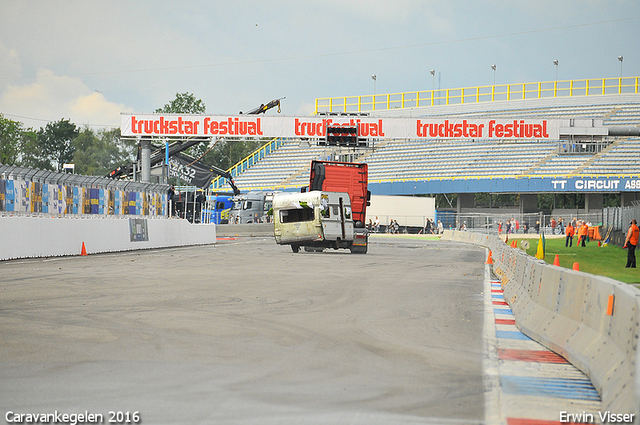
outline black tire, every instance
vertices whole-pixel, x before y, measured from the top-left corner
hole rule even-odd
[[[352,246],[350,249],[351,253],[354,254],[366,254],[368,246]]]
[[[300,248],[300,246],[298,245],[293,244],[292,243],[291,248],[293,252],[294,253],[298,253]]]

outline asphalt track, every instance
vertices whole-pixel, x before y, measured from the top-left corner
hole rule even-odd
[[[144,424],[472,424],[484,422],[483,355],[483,291],[485,250],[476,247],[445,242],[389,238],[373,240],[368,255],[352,255],[345,251],[293,254],[289,248],[276,245],[272,238],[238,238],[207,246],[0,263],[0,412],[29,413],[100,413],[108,424],[109,412],[138,412]]]

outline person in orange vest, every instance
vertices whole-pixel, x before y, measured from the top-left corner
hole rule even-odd
[[[578,230],[579,239],[579,243],[580,241],[582,247],[586,247],[586,241],[588,234],[588,227],[587,223],[583,220],[582,224]]]
[[[635,250],[639,240],[640,234],[640,229],[638,228],[636,220],[632,218],[627,234],[624,247],[628,249],[628,255],[626,268],[636,268]]]
[[[574,234],[575,234],[575,230],[573,226],[572,227],[571,222],[569,222],[568,225],[565,230],[566,238],[565,247],[572,247],[572,243]]]

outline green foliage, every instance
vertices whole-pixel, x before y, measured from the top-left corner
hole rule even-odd
[[[4,116],[0,113],[0,164],[11,165],[17,165],[19,160],[20,147],[25,131],[23,123],[4,118]]]
[[[76,173],[87,175],[105,175],[118,166],[135,161],[136,147],[136,141],[125,141],[120,139],[120,129],[101,130],[97,132],[88,128],[83,128],[73,142],[75,153],[73,159]]]
[[[38,160],[44,163],[47,159],[51,164],[47,169],[55,169],[62,171],[64,163],[68,163],[72,162],[75,151],[75,147],[72,142],[79,134],[78,130],[75,124],[71,123],[70,120],[61,119],[60,121],[52,122],[48,123],[44,129],[41,128],[37,133],[37,142],[38,146],[41,150],[41,156],[37,151],[33,152]]]
[[[196,99],[194,95],[190,93],[177,93],[175,99],[161,108],[155,110],[156,113],[170,113],[193,114],[201,114],[205,113],[206,109],[204,102],[200,99]]]
[[[40,143],[37,133],[31,130],[24,133],[20,145],[20,165],[26,167],[53,170],[53,166],[51,160],[46,155],[43,148]]]
[[[435,194],[435,200],[436,208],[441,209],[451,209],[451,208],[455,209],[457,206],[457,194]]]

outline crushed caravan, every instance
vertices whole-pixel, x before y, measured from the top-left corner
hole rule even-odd
[[[323,161],[312,161],[311,166],[309,192],[297,193],[278,193],[273,198],[274,235],[278,244],[289,244],[294,252],[298,252],[301,246],[307,251],[321,251],[326,248],[338,249],[343,248],[348,249],[353,253],[367,253],[369,232],[364,225],[364,219],[371,195],[367,188],[367,164]]]
[[[336,249],[342,248],[353,249],[354,227],[352,217],[351,203],[348,193],[315,191],[304,193],[281,193],[276,195],[273,200],[274,220],[274,234],[277,244],[290,244],[294,253],[298,252],[300,247],[304,246],[306,251],[320,251],[328,247]]]

